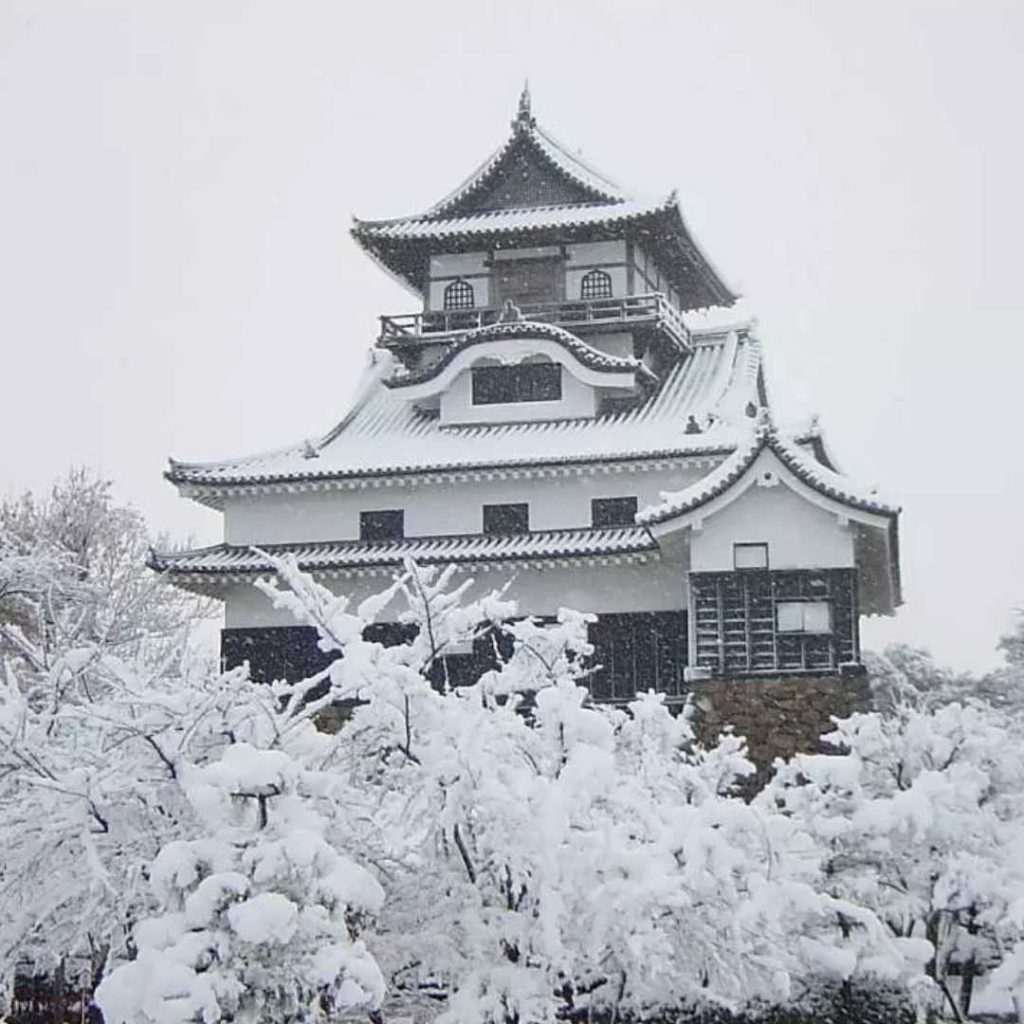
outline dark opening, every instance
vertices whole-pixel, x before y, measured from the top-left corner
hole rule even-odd
[[[611,498],[596,498],[591,501],[592,526],[596,528],[623,526],[633,526],[638,507],[638,499],[634,496]]]
[[[510,366],[485,366],[472,368],[472,403],[476,405],[541,401],[556,401],[562,398],[562,366],[556,363],[529,363]]]
[[[527,503],[517,503],[515,504],[496,504],[483,506],[483,533],[488,534],[515,534],[529,532],[529,507]]]
[[[594,647],[591,663],[601,667],[588,679],[588,686],[595,700],[631,700],[640,692],[652,689],[674,698],[684,694],[683,674],[687,661],[687,613],[683,611],[663,612],[603,614],[589,628],[589,638]]]
[[[360,540],[370,542],[404,538],[404,510],[379,510],[360,513]]]

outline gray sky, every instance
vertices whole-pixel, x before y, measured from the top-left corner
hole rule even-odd
[[[526,74],[540,121],[614,179],[645,192],[677,185],[690,225],[728,281],[744,293],[741,312],[759,317],[775,408],[783,419],[818,411],[843,468],[900,500],[907,603],[896,619],[867,624],[866,641],[912,640],[961,668],[994,664],[994,643],[1024,599],[1024,475],[1018,450],[1024,374],[1024,290],[1021,285],[1024,6],[1017,2],[663,2],[372,3],[6,2],[0,5],[0,438],[0,491],[42,487],[72,463],[96,466],[161,530],[211,543],[219,539],[219,516],[181,499],[161,477],[167,455],[198,460],[243,454],[324,432],[341,415],[381,313],[412,311],[415,302],[357,250],[347,233],[350,218],[416,213],[455,186],[504,136]]]

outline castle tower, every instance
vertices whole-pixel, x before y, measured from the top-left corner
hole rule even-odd
[[[255,678],[298,677],[323,665],[312,630],[294,625],[249,584],[269,568],[253,548],[295,552],[301,564],[330,586],[359,598],[380,589],[408,555],[424,564],[458,563],[486,590],[509,579],[522,612],[545,616],[565,606],[598,613],[591,631],[601,669],[590,682],[595,699],[621,702],[650,687],[677,701],[694,689],[712,721],[758,714],[738,707],[739,694],[789,694],[803,708],[811,685],[834,701],[853,691],[860,662],[859,619],[863,614],[892,614],[900,602],[896,508],[838,472],[816,424],[791,434],[775,427],[763,379],[762,346],[751,324],[696,330],[686,323],[690,311],[733,304],[735,296],[692,237],[675,194],[650,199],[631,196],[568,150],[538,124],[525,91],[505,143],[451,194],[420,215],[389,220],[355,220],[353,238],[421,300],[414,311],[381,317],[368,368],[350,409],[323,438],[217,464],[172,461],[167,476],[184,495],[224,513],[225,542],[210,549],[154,554],[153,565],[180,585],[225,601],[224,661],[249,661]],[[452,678],[470,678],[490,654],[469,651],[450,657]]]

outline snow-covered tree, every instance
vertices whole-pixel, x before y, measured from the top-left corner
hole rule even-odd
[[[19,658],[41,672],[72,647],[101,647],[124,658],[136,656],[142,647],[161,654],[182,650],[178,634],[208,611],[208,604],[167,584],[145,567],[151,538],[139,511],[115,502],[110,484],[83,470],[72,470],[42,499],[28,493],[18,499],[0,502],[0,655]]]
[[[927,938],[934,950],[927,969],[944,994],[949,1012],[967,1017],[975,978],[993,965],[1020,933],[1014,910],[1024,898],[1024,871],[1019,854],[1024,806],[1024,757],[1020,735],[1003,715],[980,703],[942,703],[937,708],[902,700],[886,714],[859,714],[840,721],[828,740],[848,752],[840,756],[800,755],[782,767],[760,801],[779,807],[824,848],[827,885],[831,894],[874,911],[894,936]],[[963,980],[957,995],[954,975]]]
[[[822,981],[912,972],[913,965],[873,915],[839,897],[815,892],[820,867],[815,843],[788,818],[749,806],[730,792],[739,777],[752,769],[737,738],[725,737],[712,751],[697,748],[686,718],[671,716],[660,697],[645,694],[626,709],[594,706],[582,684],[588,667],[587,617],[563,610],[557,622],[507,621],[513,610],[500,594],[463,604],[468,581],[455,587],[452,574],[408,565],[402,579],[380,600],[356,609],[284,562],[278,567],[290,590],[264,585],[273,598],[319,629],[322,646],[344,653],[327,672],[331,688],[319,699],[359,698],[362,702],[335,743],[334,770],[357,782],[372,813],[360,847],[386,880],[387,898],[372,943],[396,993],[443,995],[445,1020],[457,1024],[553,1020],[590,1013],[645,1015],[694,1003],[786,1002]],[[451,688],[435,669],[448,654],[489,635],[503,656],[472,685]],[[366,618],[385,602],[405,600],[401,619],[417,631],[410,643],[387,647],[361,640]]]
[[[179,786],[184,764],[208,757],[263,697],[239,671],[220,678],[199,670],[156,672],[95,647],[73,647],[61,653],[51,648],[43,671],[20,659],[8,659],[0,673],[0,978],[9,976],[19,961],[30,961],[43,970],[67,956],[87,956],[98,971],[110,950],[122,950],[133,922],[150,903],[144,872],[163,842],[187,833],[193,817]]]
[[[167,843],[152,865],[151,882],[161,913],[140,922],[134,929],[136,957],[107,975],[94,996],[108,1024],[183,1024],[227,1020],[256,1024],[276,1024],[329,1019],[332,1014],[355,1007],[376,1008],[384,995],[384,982],[375,960],[352,932],[361,915],[377,911],[384,894],[369,872],[339,853],[324,839],[325,818],[315,810],[322,780],[281,750],[260,749],[245,743],[233,743],[216,763],[187,770],[185,787],[206,829],[202,838]]]

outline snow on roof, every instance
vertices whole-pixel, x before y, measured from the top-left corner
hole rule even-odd
[[[378,221],[356,221],[355,232],[359,237],[398,240],[437,238],[471,234],[488,235],[554,228],[571,228],[591,225],[620,223],[659,213],[671,207],[677,201],[674,193],[665,198],[657,199],[586,203],[487,210],[459,216],[441,218],[425,215]]]
[[[514,121],[511,135],[454,191],[423,213],[391,219],[353,219],[352,235],[374,259],[416,291],[421,291],[426,272],[428,254],[479,245],[488,239],[504,240],[514,236],[514,244],[529,244],[529,238],[566,241],[622,235],[627,224],[635,223],[688,310],[733,303],[737,298],[694,239],[685,222],[674,191],[664,198],[631,196],[538,125],[527,104]],[[534,168],[543,186],[521,195],[523,174],[519,159],[526,159]]]
[[[655,382],[655,375],[640,360],[633,357],[613,356],[593,347],[575,335],[557,325],[529,320],[500,321],[500,322],[470,331],[451,343],[436,363],[417,371],[399,371],[383,381],[388,388],[399,388],[414,385],[437,377],[463,351],[474,346],[497,340],[529,339],[540,338],[552,341],[566,349],[582,366],[602,372],[625,372],[637,374],[646,381]]]
[[[301,569],[308,571],[355,570],[401,566],[406,558],[412,558],[421,564],[440,564],[614,557],[618,556],[649,555],[658,551],[658,544],[644,526],[547,531],[502,535],[466,535],[399,539],[375,542],[349,541],[265,546],[268,554],[295,554]],[[176,552],[151,552],[150,568],[176,576],[227,576],[273,572],[274,568],[267,558],[251,547],[225,544],[205,548]]]
[[[611,202],[626,201],[629,197],[622,189],[603,174],[584,162],[580,155],[572,153],[569,148],[557,140],[532,118],[520,127],[520,122],[513,122],[518,128],[465,180],[459,186],[428,210],[424,216],[443,217],[454,207],[470,198],[488,184],[513,145],[520,140],[530,144],[563,174],[580,186],[594,193],[595,199]]]
[[[660,386],[637,406],[587,419],[447,426],[383,385],[393,366],[388,358],[378,358],[369,369],[356,400],[346,417],[317,443],[305,441],[276,451],[222,462],[190,463],[171,460],[167,478],[187,487],[219,487],[440,472],[455,470],[544,466],[701,455],[725,455],[750,437],[750,413],[762,405],[760,382],[761,345],[751,334],[734,331],[694,332],[694,349],[665,374]]]
[[[796,440],[783,435],[769,422],[763,422],[751,431],[745,443],[739,446],[710,473],[683,490],[664,494],[660,503],[641,510],[637,516],[637,522],[645,524],[659,523],[697,509],[728,490],[743,477],[762,450],[769,449],[804,483],[820,493],[848,506],[893,517],[900,513],[899,507],[881,499],[874,490],[860,485],[822,464],[800,447]]]

